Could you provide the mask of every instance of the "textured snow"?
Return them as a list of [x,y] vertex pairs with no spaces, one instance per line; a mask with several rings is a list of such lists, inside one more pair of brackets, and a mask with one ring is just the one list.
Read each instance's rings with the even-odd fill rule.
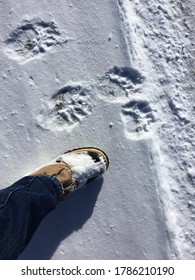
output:
[[27,248],[19,258],[24,259],[195,259],[195,220],[194,162],[195,156],[194,123],[194,4],[192,0],[184,1],[146,0],[115,0],[47,1],[30,0],[27,4],[24,0],[16,1],[0,1],[0,39],[1,44],[0,69],[1,100],[0,107],[0,126],[1,188],[8,186],[16,180],[40,166],[54,159],[64,152],[79,147],[91,146],[98,147],[106,152],[110,159],[110,165],[103,178],[70,196],[55,209],[41,224]]

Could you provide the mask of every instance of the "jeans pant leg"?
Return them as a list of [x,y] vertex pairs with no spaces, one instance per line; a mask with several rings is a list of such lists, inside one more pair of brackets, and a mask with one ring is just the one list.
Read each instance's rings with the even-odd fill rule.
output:
[[53,177],[45,175],[37,176],[36,177],[30,176],[25,177],[15,183],[9,187],[0,191],[0,259],[16,259],[26,246],[32,237],[39,224],[46,215],[55,208],[61,193],[61,187],[57,180]]

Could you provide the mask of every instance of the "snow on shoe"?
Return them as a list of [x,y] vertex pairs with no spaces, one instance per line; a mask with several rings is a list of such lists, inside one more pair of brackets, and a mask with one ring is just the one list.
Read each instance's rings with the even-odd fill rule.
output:
[[109,162],[108,158],[105,153],[98,149],[94,148],[80,148],[82,149],[78,149],[67,152],[58,157],[55,161],[56,162],[63,162],[67,164],[70,168],[72,172],[72,183],[70,187],[68,188],[70,192],[75,190],[76,189],[83,187],[90,182],[93,181],[101,176],[106,170],[108,168]]

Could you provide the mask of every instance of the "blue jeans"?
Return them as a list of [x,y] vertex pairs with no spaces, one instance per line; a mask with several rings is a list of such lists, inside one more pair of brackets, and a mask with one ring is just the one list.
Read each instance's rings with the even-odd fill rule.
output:
[[44,175],[38,176],[28,176],[21,179],[9,187],[5,189],[0,190],[0,260],[17,259],[18,257],[28,244],[39,224],[46,215],[55,208],[59,200],[59,198],[62,192],[62,187],[55,177]]

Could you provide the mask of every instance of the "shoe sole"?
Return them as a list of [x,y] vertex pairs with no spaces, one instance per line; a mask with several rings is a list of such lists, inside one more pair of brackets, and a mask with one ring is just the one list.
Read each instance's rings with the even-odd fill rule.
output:
[[76,152],[78,153],[81,152],[96,153],[103,157],[104,161],[106,165],[106,169],[108,169],[109,165],[109,159],[105,152],[104,152],[101,150],[97,148],[91,147],[82,147],[84,148],[79,148],[70,150],[66,152],[64,152],[64,154],[68,154]]

